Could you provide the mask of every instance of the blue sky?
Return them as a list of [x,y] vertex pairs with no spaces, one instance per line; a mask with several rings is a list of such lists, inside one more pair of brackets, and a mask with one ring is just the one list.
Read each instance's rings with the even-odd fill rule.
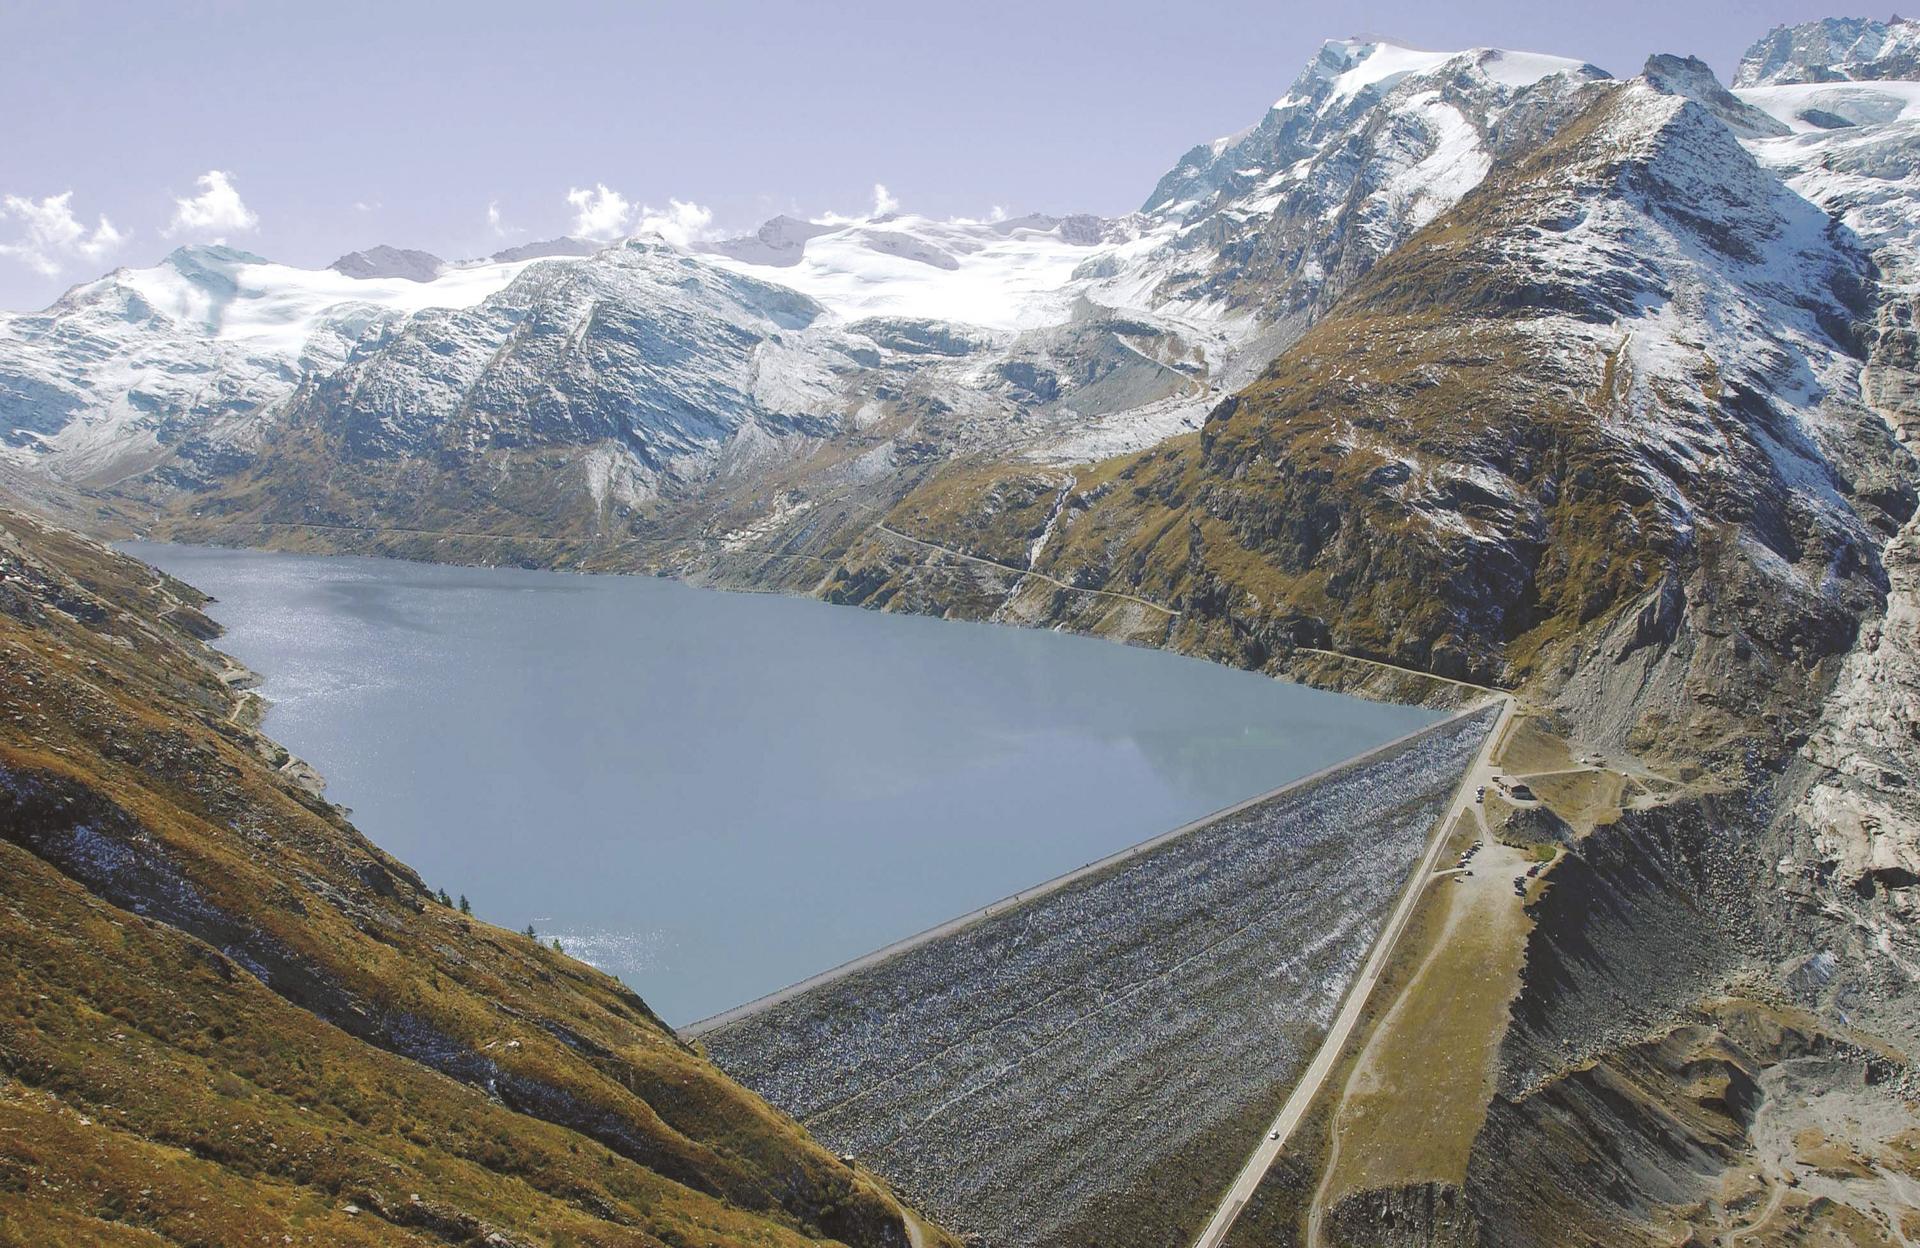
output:
[[10,119],[0,170],[0,307],[41,307],[70,285],[119,264],[149,264],[181,242],[221,238],[278,260],[319,266],[345,251],[385,241],[461,258],[619,218],[630,228],[648,208],[670,229],[746,230],[776,212],[855,212],[869,207],[878,182],[906,209],[940,216],[1032,211],[1121,213],[1139,205],[1159,175],[1190,145],[1256,121],[1324,40],[1370,30],[1434,49],[1492,45],[1580,57],[1626,76],[1653,50],[1700,54],[1727,78],[1743,49],[1773,25],[1829,15],[1825,6],[1776,0],[1614,0],[1602,6],[1543,2],[1149,3],[1144,0],[971,0],[941,4],[711,0],[707,3],[416,3],[0,2],[0,114]]

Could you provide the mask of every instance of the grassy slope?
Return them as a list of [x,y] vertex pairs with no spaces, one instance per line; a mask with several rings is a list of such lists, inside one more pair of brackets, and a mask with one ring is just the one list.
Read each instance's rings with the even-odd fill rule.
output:
[[192,591],[79,538],[0,511],[0,1020],[0,1243],[185,1243],[468,1243],[498,1231],[512,1244],[906,1244],[902,1210],[873,1180],[851,1171],[673,1037],[630,990],[587,966],[438,904],[415,874],[368,843],[334,810],[275,768],[286,756],[247,727],[250,701],[222,681],[223,661],[196,639],[212,634]]

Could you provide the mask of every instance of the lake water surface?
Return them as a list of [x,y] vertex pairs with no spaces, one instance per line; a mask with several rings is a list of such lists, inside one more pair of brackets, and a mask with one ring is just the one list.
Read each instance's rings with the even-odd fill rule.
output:
[[649,578],[601,577],[133,543],[123,548],[217,597],[209,613],[229,630],[219,644],[265,677],[266,731],[318,768],[366,835],[495,923],[537,931],[626,981],[674,1025],[695,1021],[1398,736],[1437,718],[1425,710],[1363,702],[1157,651],[1044,632],[873,613],[785,597],[717,592]]

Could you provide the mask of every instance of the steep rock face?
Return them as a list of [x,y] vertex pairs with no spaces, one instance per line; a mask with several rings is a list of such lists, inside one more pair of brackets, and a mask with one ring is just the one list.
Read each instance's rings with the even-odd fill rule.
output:
[[1698,58],[1656,54],[1647,60],[1642,77],[1649,85],[1666,94],[1688,97],[1704,107],[1742,139],[1773,138],[1791,133],[1791,126],[1758,107],[1748,103],[1719,83],[1709,66]]
[[[1920,812],[1915,809],[1916,759],[1920,759],[1920,535],[1910,523],[1883,553],[1891,584],[1886,611],[1864,627],[1858,644],[1849,655],[1803,755],[1818,774],[1797,812],[1811,839],[1809,859],[1816,869],[1855,894],[1880,895],[1891,909],[1893,922],[1877,919],[1869,923],[1865,961],[1887,960],[1905,978],[1920,971]],[[1782,871],[1798,870],[1800,864],[1790,856]]]
[[415,249],[401,249],[384,244],[369,249],[353,252],[341,257],[328,266],[332,270],[354,278],[398,277],[417,282],[428,282],[441,275],[447,267],[446,262],[430,253]]
[[83,485],[106,486],[150,473],[184,485],[203,485],[247,461],[263,429],[269,409],[292,392],[303,377],[334,371],[366,334],[428,305],[471,303],[505,284],[518,269],[510,265],[481,265],[433,281],[288,268],[226,246],[179,248],[151,270],[123,269],[75,288],[43,313],[0,314],[0,453],[21,466]]
[[1142,210],[1149,218],[1176,223],[1177,235],[1152,259],[1161,294],[1248,307],[1297,334],[1383,255],[1478,184],[1498,157],[1539,139],[1580,107],[1583,88],[1606,76],[1592,66],[1561,58],[1488,49],[1432,54],[1380,41],[1330,41],[1266,116],[1248,131],[1194,148],[1160,182]]
[[1386,1190],[1370,1189],[1347,1196],[1328,1211],[1324,1232],[1331,1242],[1352,1248],[1475,1248],[1484,1242],[1482,1230],[1457,1189],[1450,1185],[1434,1183]]
[[1752,46],[1743,57],[1733,84],[1737,87],[1858,80],[1920,78],[1920,23],[1896,18],[1888,22],[1855,18],[1830,18],[1791,27],[1780,26]]
[[724,274],[662,246],[633,242],[589,265],[538,264],[474,309],[425,311],[381,341],[366,343],[350,365],[319,383],[298,407],[323,403],[349,454],[372,457],[422,452],[623,441],[650,470],[657,472],[675,458],[722,441],[748,420],[793,421],[812,417],[802,396],[810,379],[801,370],[782,378],[784,393],[760,389],[755,367],[762,349],[784,333],[805,329],[821,311],[791,291]]
[[1736,839],[1719,833],[1732,811],[1704,806],[1636,815],[1596,831],[1555,867],[1551,885],[1532,907],[1523,984],[1501,1052],[1502,1079],[1472,1152],[1466,1189],[1490,1245],[1550,1241],[1630,1244],[1670,1242],[1656,1216],[1663,1207],[1697,1199],[1742,1152],[1743,1130],[1758,1099],[1755,1060],[1737,1052],[1700,1019],[1673,1022],[1740,968],[1755,931],[1747,898],[1762,868]]
[[1520,1092],[1495,1098],[1477,1148],[1468,1191],[1487,1248],[1557,1243],[1657,1246],[1683,1242],[1720,1242],[1713,1232],[1740,1228],[1758,1216],[1767,1199],[1731,1188],[1742,1199],[1721,1211],[1714,1199],[1729,1193],[1728,1175],[1756,1168],[1751,1144],[1769,1070],[1848,1048],[1811,1018],[1737,1000],[1714,1001],[1647,1035],[1619,1043]]
[[336,1244],[570,1243],[656,1247],[687,1236],[798,1247],[820,1241],[907,1248],[906,1214],[885,1191],[836,1160],[675,1038],[628,988],[556,952],[466,916],[366,840],[304,782],[295,760],[250,728],[259,712],[240,671],[202,643],[216,632],[193,590],[72,535],[0,511],[0,929],[0,981],[9,985],[0,1034],[0,1218],[21,1243],[255,1243],[297,1233]]
[[[1885,609],[1866,620],[1801,753],[1796,793],[1776,841],[1778,883],[1797,908],[1833,921],[1805,921],[1809,940],[1822,950],[1812,972],[1794,976],[1805,1000],[1879,1019],[1910,1040],[1917,1035],[1903,1006],[1906,988],[1920,973],[1920,809],[1915,809],[1920,751],[1920,519],[1911,519],[1886,537],[1881,556],[1889,580]],[[1797,60],[1758,79],[1820,85],[1756,86],[1739,94],[1792,128],[1789,135],[1752,144],[1760,160],[1861,238],[1879,266],[1878,302],[1868,332],[1863,394],[1910,450],[1920,444],[1920,360],[1913,323],[1920,272],[1920,83],[1881,80],[1918,71],[1905,58],[1920,35],[1907,23],[1856,31],[1820,23],[1773,35],[1748,54],[1747,65],[1761,66],[1784,39],[1797,49]],[[1876,58],[1862,65],[1863,48]]]

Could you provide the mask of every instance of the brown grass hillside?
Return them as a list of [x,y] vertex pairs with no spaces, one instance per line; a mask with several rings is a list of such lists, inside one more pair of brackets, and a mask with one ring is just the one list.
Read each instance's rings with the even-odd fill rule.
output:
[[302,787],[285,754],[250,727],[254,703],[203,639],[214,633],[192,590],[75,536],[0,511],[0,1243],[31,1245],[299,1244],[794,1245],[823,1241],[905,1248],[907,1214],[875,1180],[842,1164],[674,1037],[632,991],[590,967],[444,905],[413,872],[368,843],[334,808]]

